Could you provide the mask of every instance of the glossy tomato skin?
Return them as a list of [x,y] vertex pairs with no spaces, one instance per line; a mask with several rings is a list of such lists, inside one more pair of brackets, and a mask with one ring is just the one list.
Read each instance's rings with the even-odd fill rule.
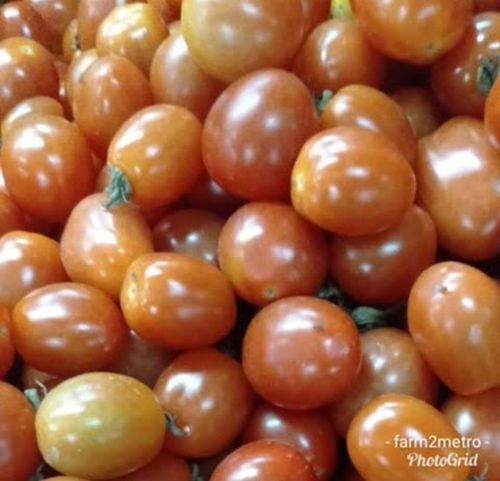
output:
[[183,107],[159,104],[139,111],[125,122],[115,135],[108,152],[108,165],[118,168],[127,176],[132,188],[132,200],[143,209],[149,210],[169,204],[178,199],[192,188],[203,170],[201,155],[201,144],[202,124],[194,115]]
[[331,3],[330,0],[301,0],[302,8],[304,16],[305,25],[304,26],[304,38],[318,25],[324,21],[327,20],[330,12]]
[[479,90],[477,83],[477,73],[483,58],[491,59],[496,55],[500,55],[500,12],[496,12],[486,12],[476,15],[458,45],[450,52],[433,65],[431,77],[431,84],[433,91],[440,102],[448,112],[454,115],[467,115],[481,117],[483,114],[486,95]]
[[392,142],[382,135],[360,127],[353,126],[347,127],[342,126],[324,131],[314,136],[305,143],[294,166],[292,174],[292,202],[297,211],[312,222],[326,230],[339,235],[358,236],[374,234],[387,229],[399,222],[413,202],[416,189],[415,177],[407,160]]
[[351,318],[340,308],[326,301],[310,297],[292,297],[277,301],[262,309],[252,320],[245,335],[243,343],[243,366],[246,375],[256,392],[267,401],[275,405],[287,408],[303,410],[312,409],[326,405],[346,394],[356,381],[361,362],[359,335]]
[[410,124],[404,112],[398,104],[387,95],[377,89],[363,85],[351,85],[340,89],[328,103],[321,116],[321,124],[323,129],[327,129],[342,126],[356,126],[365,128],[384,135],[395,144],[412,165],[417,157],[417,141]]
[[500,151],[500,77],[498,77],[488,96],[485,106],[484,122],[486,130],[488,134],[490,142]]
[[352,6],[366,36],[375,47],[389,57],[415,64],[430,64],[455,46],[459,41],[472,18],[473,10],[473,0],[405,0],[397,2],[386,2],[382,0],[352,0]]
[[288,445],[272,440],[261,440],[242,446],[225,458],[215,470],[209,481],[233,481],[239,479],[245,479],[245,481],[271,481],[279,479],[281,481],[316,481],[317,478],[311,466],[300,453]]
[[150,82],[154,97],[156,103],[166,103],[185,107],[203,121],[211,107],[224,88],[225,84],[211,77],[199,67],[193,60],[181,31],[173,33],[161,43],[155,53],[151,64],[150,75]]
[[326,413],[320,410],[308,411],[295,411],[279,408],[266,403],[261,403],[256,407],[246,425],[241,436],[241,443],[246,444],[265,439],[271,439],[282,442],[291,446],[301,453],[314,469],[318,481],[326,481],[331,480],[337,465],[337,443],[335,431]]
[[63,382],[52,390],[44,399],[37,413],[35,422],[38,445],[46,462],[59,472],[92,480],[107,480],[127,474],[149,463],[160,451],[164,433],[164,419],[159,405],[152,391],[140,382],[123,375],[97,372],[80,375]]
[[500,0],[475,0],[475,11],[477,12],[488,11],[492,11],[499,10],[500,8]]
[[365,481],[388,481],[396,479],[419,480],[429,480],[441,479],[445,481],[462,481],[466,478],[470,468],[462,465],[455,467],[448,464],[444,466],[426,466],[410,465],[408,454],[413,453],[419,454],[427,459],[437,455],[443,458],[451,454],[464,457],[467,450],[463,447],[453,448],[445,447],[425,448],[413,447],[409,449],[401,448],[396,439],[408,441],[418,439],[429,439],[434,436],[439,440],[459,440],[459,435],[448,420],[436,409],[422,400],[403,394],[386,394],[378,397],[362,408],[357,414],[349,428],[347,443],[350,459]]
[[104,369],[118,357],[125,344],[127,332],[122,316],[112,299],[94,287],[76,283],[56,283],[38,289],[25,296],[15,307],[12,317],[13,338],[17,350],[26,363],[42,371],[66,377],[86,372]]
[[36,441],[35,432],[35,413],[32,407],[21,391],[7,383],[0,381],[0,439],[2,447],[2,456],[0,460],[0,471],[7,481],[25,481],[34,473],[41,460]]
[[477,439],[481,440],[481,446],[473,452],[479,453],[479,465],[472,470],[472,474],[479,475],[487,467],[488,479],[495,481],[500,480],[500,415],[498,409],[500,402],[500,388],[497,387],[480,394],[469,396],[452,395],[445,403],[442,409],[443,414],[449,419],[459,433],[466,438]]
[[0,379],[3,378],[12,366],[14,362],[15,352],[11,334],[11,322],[8,309],[4,306],[0,304]]
[[500,153],[490,145],[483,124],[477,119],[458,117],[447,122],[433,134],[420,142],[420,152],[416,168],[418,191],[417,201],[432,217],[436,227],[440,246],[459,258],[470,260],[484,260],[492,258],[500,253],[500,199],[498,193],[498,184],[500,180]]
[[224,224],[224,219],[209,211],[193,209],[184,209],[175,211],[163,218],[155,227],[153,231],[154,242],[156,251],[164,251],[192,255],[214,265],[218,265],[217,248],[220,234]]
[[0,95],[0,120],[21,101],[33,96],[44,95],[57,98],[59,85],[59,81],[56,69],[53,63],[53,56],[43,46],[32,40],[25,38],[16,37],[6,39],[0,42],[0,55],[4,60],[0,66],[0,82],[3,86]]
[[72,104],[76,87],[80,82],[87,69],[99,58],[95,49],[88,49],[90,50],[83,51],[77,55],[75,55],[67,70],[64,81],[67,99],[72,111]]
[[398,393],[410,395],[432,404],[436,401],[439,383],[411,337],[407,332],[394,328],[378,328],[361,334],[362,366],[356,383],[351,391],[339,401],[333,404],[330,409],[331,418],[337,431],[341,436],[345,437],[352,419],[360,409],[378,396],[384,394]]
[[7,193],[0,191],[0,236],[15,230],[24,230],[27,226],[25,216]]
[[127,268],[134,260],[142,255],[153,251],[152,233],[143,216],[137,208],[129,204],[113,207],[108,209],[103,205],[108,201],[107,197],[101,194],[93,194],[80,202],[74,209],[65,226],[61,240],[61,256],[63,264],[70,278],[76,282],[82,282],[96,287],[102,290],[114,299],[118,299]]
[[228,87],[215,103],[206,120],[203,133],[203,159],[209,175],[225,189],[237,196],[250,200],[259,201],[287,200],[289,196],[289,182],[291,170],[303,143],[318,130],[317,118],[312,99],[306,87],[293,75],[283,70],[267,69],[255,72],[243,77]]
[[289,205],[277,203],[252,202],[242,207],[231,216],[222,229],[219,241],[219,260],[221,268],[233,285],[239,297],[255,305],[263,306],[278,299],[298,295],[312,295],[321,287],[327,274],[328,264],[328,248],[325,236],[321,230],[304,219]]
[[472,266],[455,262],[444,262],[436,264],[423,272],[414,285],[410,294],[408,306],[408,323],[410,332],[420,350],[438,377],[456,393],[466,395],[477,394],[499,384],[500,373],[496,367],[499,361],[500,354],[495,341],[500,333],[499,313],[500,309],[500,288],[496,282]]
[[96,49],[99,56],[115,54],[127,58],[140,68],[144,74],[148,75],[153,56],[157,48],[168,34],[168,29],[157,10],[148,4],[139,2],[116,6],[105,18],[99,26],[96,36]]
[[213,1],[199,0],[184,0],[182,4],[182,30],[194,60],[202,69],[215,78],[228,83],[247,73],[260,69],[274,67],[286,67],[291,60],[302,40],[304,29],[304,16],[300,0],[253,0],[249,2],[241,0],[217,0]]
[[115,481],[164,481],[168,480],[177,481],[192,481],[192,473],[191,468],[187,461],[168,453],[160,452],[149,464],[132,473],[116,479]]
[[171,349],[190,349],[208,346],[217,342],[230,332],[236,321],[236,299],[229,282],[217,268],[199,259],[185,254],[167,253],[157,253],[142,256],[132,263],[127,271],[122,288],[120,302],[125,319],[130,328],[146,340]]
[[347,85],[354,84],[365,84],[377,87],[382,83],[385,71],[385,61],[383,56],[369,44],[362,33],[357,20],[353,19],[330,19],[321,23],[308,35],[295,58],[293,65],[293,72],[317,95],[326,90],[334,92]]
[[76,123],[88,139],[92,149],[100,158],[105,159],[109,145],[114,136],[124,122],[138,111],[150,105],[153,101],[151,91],[147,79],[135,64],[124,58],[116,56],[106,56],[93,63],[86,71],[77,85],[74,92],[73,105],[73,114]]
[[347,294],[359,304],[370,305],[389,305],[406,300],[414,282],[421,272],[434,263],[437,251],[437,236],[435,227],[431,218],[423,209],[414,205],[405,214],[400,222],[393,227],[379,234],[354,238],[335,236],[331,242],[331,251],[330,272],[332,277]]
[[209,457],[223,451],[233,443],[243,428],[252,408],[253,402],[253,394],[240,364],[233,359],[213,349],[191,350],[179,355],[164,371],[158,379],[154,391],[165,413],[172,417],[183,435],[176,436],[167,430],[164,447],[167,451],[180,456],[202,458]]
[[50,115],[31,115],[19,120],[15,127],[3,141],[2,152],[2,166],[7,188],[14,201],[27,213],[39,219],[51,222],[64,222],[73,208],[81,199],[92,192],[97,175],[88,143],[78,127],[63,118]]

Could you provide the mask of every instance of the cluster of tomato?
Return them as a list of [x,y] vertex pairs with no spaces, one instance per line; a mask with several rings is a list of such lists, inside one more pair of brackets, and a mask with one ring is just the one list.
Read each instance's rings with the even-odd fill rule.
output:
[[500,107],[500,0],[78,0],[17,0],[0,2],[0,413],[0,481],[56,480],[61,481],[465,481],[468,477],[500,481]]

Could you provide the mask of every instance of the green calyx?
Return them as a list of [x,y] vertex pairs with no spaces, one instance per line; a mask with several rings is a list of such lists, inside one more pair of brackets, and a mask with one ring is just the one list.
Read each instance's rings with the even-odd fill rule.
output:
[[108,209],[112,207],[125,204],[129,202],[132,194],[132,187],[127,177],[123,171],[116,167],[108,165],[107,168],[110,178],[109,182],[104,192],[108,199],[104,205]]
[[331,7],[331,17],[337,19],[342,20],[349,19],[353,17],[353,12],[350,0],[332,0]]
[[476,83],[478,91],[487,96],[494,84],[498,75],[500,63],[500,56],[497,54],[489,57],[483,56],[480,61],[480,65],[478,69],[476,79]]
[[333,96],[333,92],[329,90],[324,90],[321,94],[317,95],[314,100],[316,108],[318,115],[321,115],[324,111],[328,103]]
[[49,393],[45,385],[39,381],[35,381],[38,387],[36,388],[24,389],[24,395],[33,407],[35,411],[37,411],[46,395]]
[[174,437],[178,438],[182,438],[185,436],[185,432],[176,424],[176,420],[174,416],[168,413],[166,414],[165,415],[165,424],[167,429]]
[[204,481],[204,479],[202,475],[198,464],[196,463],[192,463],[191,465],[192,481]]

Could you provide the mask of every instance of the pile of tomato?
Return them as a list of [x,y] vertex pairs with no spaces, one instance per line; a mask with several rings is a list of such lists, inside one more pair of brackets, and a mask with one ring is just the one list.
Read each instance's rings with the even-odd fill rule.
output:
[[2,0],[0,8],[0,481],[500,481],[500,52],[500,0]]

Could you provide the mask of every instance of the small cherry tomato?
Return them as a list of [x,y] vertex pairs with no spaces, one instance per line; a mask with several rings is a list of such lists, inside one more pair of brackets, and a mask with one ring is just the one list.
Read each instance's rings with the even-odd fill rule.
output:
[[499,76],[490,92],[485,105],[484,124],[490,140],[493,145],[500,151],[500,76]]
[[0,236],[15,230],[24,230],[27,226],[25,216],[13,201],[9,195],[4,192],[0,191]]
[[11,322],[8,309],[2,305],[0,305],[0,379],[3,378],[12,366],[14,362],[15,352],[11,334]]
[[329,404],[345,395],[353,386],[360,368],[361,359],[359,335],[351,318],[340,308],[326,301],[311,297],[291,297],[273,303],[259,311],[250,324],[246,332],[243,343],[243,366],[246,376],[257,393],[270,403],[286,408],[303,410],[312,409]]
[[71,107],[74,99],[74,92],[79,84],[84,74],[91,65],[99,58],[95,49],[91,49],[84,51],[75,56],[69,66],[65,76],[65,81],[66,95],[69,103]]
[[165,446],[166,451],[182,456],[202,458],[212,456],[223,451],[233,443],[243,428],[252,408],[253,396],[240,364],[231,358],[213,349],[189,350],[178,356],[165,370],[158,379],[154,391],[164,411],[173,425],[166,433]]
[[199,481],[196,479],[192,478],[192,471],[189,464],[184,460],[176,456],[166,453],[160,452],[155,459],[145,466],[132,473],[116,479],[113,481]]
[[444,262],[436,264],[424,271],[414,284],[410,294],[408,306],[408,323],[410,332],[420,350],[438,377],[457,394],[470,395],[477,394],[500,384],[500,372],[497,368],[500,358],[500,352],[496,341],[500,335],[500,286],[492,279],[473,267],[456,262]]

